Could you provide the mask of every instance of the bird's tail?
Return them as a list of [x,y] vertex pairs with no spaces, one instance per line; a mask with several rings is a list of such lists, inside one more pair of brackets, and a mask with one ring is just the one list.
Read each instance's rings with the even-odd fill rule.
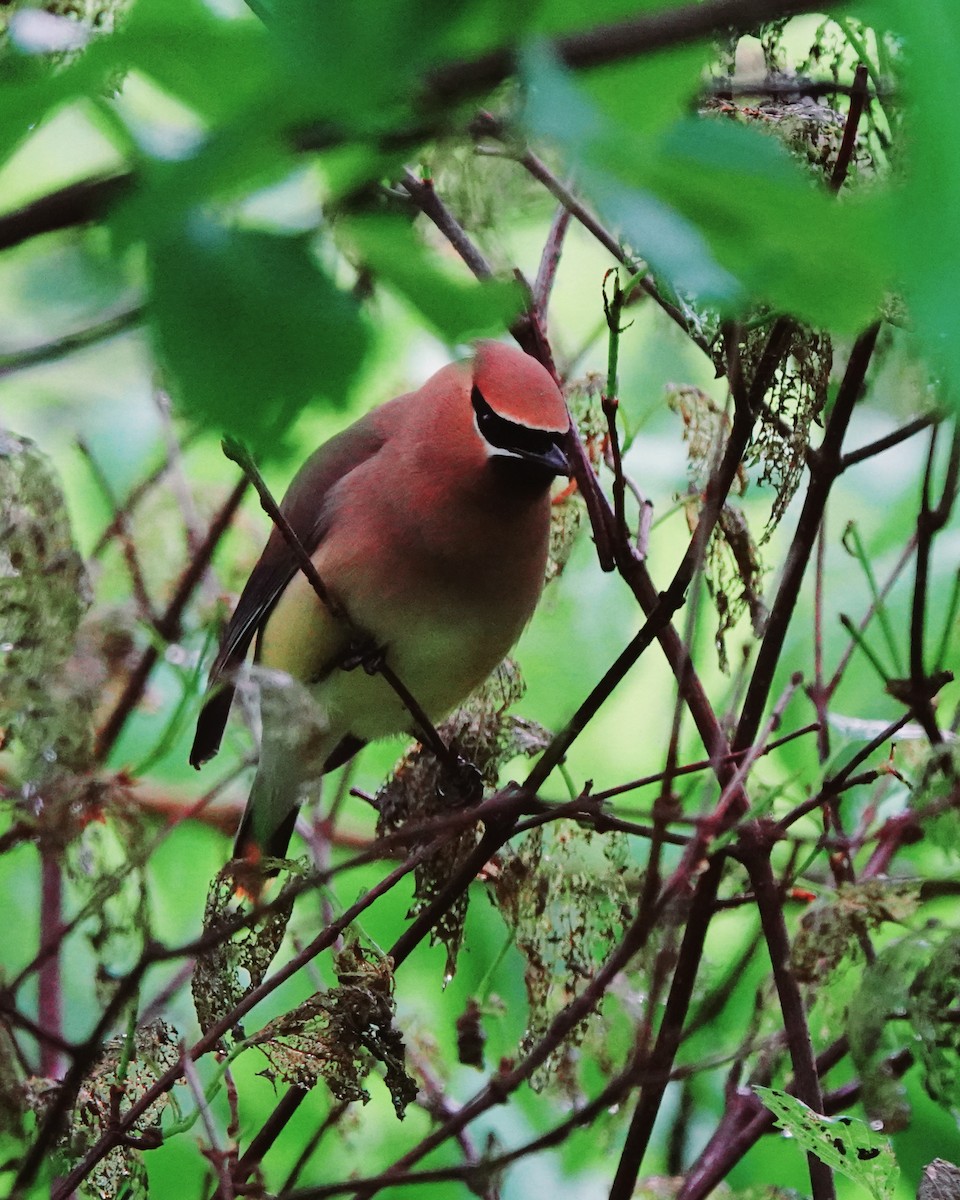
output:
[[301,803],[306,797],[306,784],[314,781],[303,779],[302,764],[295,753],[281,753],[276,746],[264,741],[259,765],[235,840],[233,858],[256,862],[265,857],[278,858],[285,857]]
[[259,696],[263,730],[259,765],[235,840],[234,857],[254,863],[265,857],[284,858],[294,828],[299,807],[308,796],[316,794],[330,745],[328,721],[305,687],[284,673],[255,667],[259,685]]

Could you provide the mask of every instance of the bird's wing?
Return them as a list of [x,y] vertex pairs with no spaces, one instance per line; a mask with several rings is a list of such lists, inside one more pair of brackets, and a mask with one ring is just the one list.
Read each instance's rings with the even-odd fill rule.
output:
[[[279,529],[274,528],[263,552],[247,582],[223,636],[220,649],[210,671],[207,692],[199,718],[189,763],[198,768],[218,752],[235,690],[233,676],[246,657],[253,638],[263,626],[290,580],[297,574],[298,562]],[[307,552],[312,554],[325,535],[329,510],[326,501],[333,487],[359,465],[377,454],[385,442],[380,421],[368,416],[330,440],[310,457],[295,477],[280,507]]]

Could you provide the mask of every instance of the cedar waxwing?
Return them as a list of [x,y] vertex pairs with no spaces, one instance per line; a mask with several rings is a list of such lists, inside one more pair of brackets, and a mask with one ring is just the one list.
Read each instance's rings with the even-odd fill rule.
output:
[[[472,363],[455,363],[440,370],[419,389],[380,406],[319,448],[297,473],[280,506],[327,589],[354,626],[332,614],[315,593],[278,528],[274,529],[241,595],[213,666],[189,761],[197,768],[217,753],[233,696],[236,673],[256,637],[255,660],[308,685],[326,721],[320,750],[310,756],[326,772],[349,760],[367,741],[413,728],[413,719],[380,674],[344,668],[358,629],[366,634],[432,722],[444,716],[481,683],[509,651],[532,615],[543,584],[549,541],[551,480],[570,471],[564,448],[570,426],[564,400],[549,373],[530,356],[495,342],[480,342]],[[235,856],[284,855],[294,825],[303,787],[318,770],[305,771],[286,728],[272,728],[265,705],[260,763],[236,840]]]

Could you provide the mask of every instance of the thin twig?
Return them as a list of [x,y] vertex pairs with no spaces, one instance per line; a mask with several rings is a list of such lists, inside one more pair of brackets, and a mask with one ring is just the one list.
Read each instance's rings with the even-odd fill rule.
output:
[[934,538],[946,525],[956,500],[960,483],[960,423],[954,429],[940,501],[934,506],[931,500],[932,476],[938,428],[933,429],[924,477],[921,507],[917,520],[917,547],[915,581],[910,630],[910,668],[911,702],[915,713],[932,743],[937,744],[943,740],[932,704],[925,664],[925,635],[929,573]]
[[[663,296],[652,277],[638,272],[638,263],[628,255],[619,241],[575,195],[567,186],[560,181],[540,158],[531,151],[524,151],[516,160],[553,195],[570,213],[611,255],[634,275],[639,275],[635,284],[653,299],[658,305],[708,357],[710,349],[705,339],[691,324],[677,305]],[[481,135],[502,136],[502,128],[496,123],[485,122],[476,127]]]
[[[627,792],[664,781],[665,773],[661,771],[605,790],[591,793],[591,799],[595,802],[605,801]],[[817,722],[812,722],[803,727],[767,744],[759,754],[764,755],[797,738],[818,730]],[[671,773],[674,778],[714,768],[718,765],[717,760],[702,759],[696,762],[675,767]],[[754,753],[754,747],[730,753],[724,755],[719,765],[733,764],[749,753]]]
[[542,324],[546,325],[547,312],[550,298],[560,261],[564,241],[571,217],[569,210],[561,204],[555,212],[543,249],[537,274],[532,291],[533,306]]
[[[308,1089],[295,1085],[291,1085],[267,1120],[262,1124],[234,1168],[229,1182],[236,1193],[243,1194],[243,1186],[260,1164],[264,1156],[274,1144],[308,1094]],[[221,1181],[221,1185],[215,1194],[215,1200],[230,1200]]]
[[[858,632],[862,634],[878,611],[880,603],[887,597],[915,551],[916,545],[916,532],[914,531],[886,581],[880,588],[875,599],[870,605],[858,626]],[[827,698],[831,697],[839,686],[851,657],[858,643],[855,638],[851,638],[842,656],[834,673],[826,687]]]
[[435,190],[431,179],[418,179],[410,170],[405,168],[400,181],[401,185],[424,214],[433,222],[477,278],[483,280],[492,278],[494,274],[492,267],[445,204],[440,199]]
[[234,1200],[234,1191],[229,1169],[228,1154],[223,1146],[198,1074],[195,1065],[186,1055],[181,1052],[180,1070],[197,1107],[210,1147],[209,1157],[217,1172],[220,1182],[217,1195],[222,1200]]
[[62,865],[58,848],[48,846],[41,849],[41,880],[40,943],[54,948],[41,967],[38,976],[38,1022],[46,1034],[40,1042],[40,1074],[48,1078],[59,1078],[61,1061],[59,1044],[63,1030],[62,964],[61,953],[63,941],[62,920],[63,886]]
[[864,446],[843,455],[841,461],[841,470],[845,471],[849,468],[891,449],[942,420],[942,413],[935,411],[917,418],[898,429]]
[[850,356],[818,455],[817,469],[813,473],[771,612],[748,689],[734,741],[734,749],[741,749],[754,741],[800,591],[800,584],[806,571],[829,493],[840,471],[842,443],[855,405],[860,398],[879,331],[879,325],[874,325],[857,339]]
[[[701,3],[649,12],[622,21],[583,30],[555,39],[550,49],[570,69],[593,68],[651,53],[669,46],[683,45],[706,38],[716,31],[733,26],[743,29],[753,29],[764,21],[808,11],[808,4],[800,0],[705,0]],[[426,82],[428,98],[434,103],[448,104],[457,99],[493,88],[509,76],[515,67],[513,49],[501,49],[489,52],[471,61],[447,64],[431,73]]]
[[[335,942],[338,936],[379,898],[384,895],[438,847],[432,843],[412,855],[382,879],[296,955],[250,992],[204,1034],[187,1052],[192,1061],[196,1061],[215,1047],[242,1017],[312,959]],[[120,1121],[97,1141],[53,1190],[51,1200],[68,1200],[79,1184],[158,1098],[171,1089],[181,1075],[179,1063],[160,1076],[124,1113]],[[126,977],[102,1016],[90,1041],[98,1046],[105,1030],[113,1021],[116,1009],[125,1005],[130,992],[153,963],[184,955],[184,950],[164,951],[158,947],[148,947],[139,964]],[[49,1114],[18,1171],[15,1188],[26,1188],[33,1180],[65,1108],[61,1104],[59,1112]],[[68,1082],[75,1091],[86,1071],[87,1063],[78,1060],[64,1084],[63,1093],[69,1104]]]
[[41,345],[0,354],[0,379],[25,369],[55,361],[130,330],[142,322],[146,313],[145,305],[137,305],[123,310],[96,324]]
[[[823,1099],[809,1026],[798,981],[790,966],[790,943],[783,914],[781,895],[769,857],[777,839],[770,823],[756,820],[744,826],[739,839],[740,855],[749,873],[769,952],[793,1068],[796,1094],[814,1112],[823,1113]],[[835,1191],[831,1169],[813,1153],[807,1155],[814,1200],[832,1200]]]
[[840,146],[831,176],[829,186],[835,192],[839,192],[845,182],[853,156],[860,119],[864,110],[867,95],[868,69],[863,63],[859,63],[855,70],[848,111]]
[[139,560],[128,514],[117,502],[103,468],[85,439],[81,437],[76,442],[77,447],[88,466],[95,483],[114,514],[112,525],[119,541],[130,578],[134,599],[137,605],[139,617],[153,626],[157,619]]

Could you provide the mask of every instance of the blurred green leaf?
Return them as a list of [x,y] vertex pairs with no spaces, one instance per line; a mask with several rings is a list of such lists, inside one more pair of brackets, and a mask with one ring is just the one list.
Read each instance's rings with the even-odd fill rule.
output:
[[703,235],[695,226],[644,186],[631,166],[654,152],[651,139],[637,138],[607,119],[544,48],[532,46],[523,53],[522,63],[526,92],[523,120],[529,133],[553,144],[565,157],[566,168],[575,173],[579,185],[595,205],[600,213],[656,270],[666,276],[676,288],[732,304],[741,297],[738,283],[715,259]]
[[873,317],[889,273],[880,238],[886,226],[881,198],[862,204],[840,203],[822,188],[816,188],[776,142],[751,129],[715,121],[684,119],[659,136],[646,136],[606,118],[544,49],[532,48],[524,56],[528,93],[524,117],[529,131],[554,143],[605,220],[675,288],[732,311],[759,302],[840,331],[856,331]]
[[260,24],[254,20],[223,19],[199,0],[137,0],[127,24],[114,38],[116,49],[125,51],[131,64],[154,80],[163,89],[210,121],[222,120],[256,97],[265,95],[271,87],[279,87],[278,66],[272,45]]
[[313,0],[287,0],[274,8],[275,17],[268,26],[285,61],[288,74],[285,85],[293,92],[282,100],[288,110],[298,101],[303,115],[320,114],[341,129],[366,134],[395,128],[412,116],[423,72],[446,57],[456,57],[462,8],[440,0],[396,0],[387,6],[376,0],[364,0],[350,4],[318,4]]
[[28,136],[33,134],[63,106],[83,97],[102,94],[106,80],[116,64],[110,38],[92,45],[73,63],[59,71],[51,71],[39,60],[9,58],[5,61],[0,60],[0,110],[4,114],[0,125],[0,166],[14,153]]
[[199,215],[185,221],[178,237],[167,236],[148,242],[148,265],[152,299],[151,322],[157,349],[183,410],[213,429],[234,433],[266,452],[276,449],[276,439],[309,401],[319,397],[340,405],[367,349],[367,332],[354,301],[336,287],[316,263],[305,240],[231,228]]
[[960,224],[953,218],[960,189],[960,121],[952,86],[960,49],[960,15],[950,0],[932,0],[920,5],[907,0],[889,0],[876,15],[898,26],[906,41],[905,81],[910,102],[907,148],[907,182],[898,195],[896,235],[890,241],[920,335],[934,364],[947,375],[947,397],[954,406],[960,406],[960,342],[955,335],[960,319],[957,284],[960,273]]
[[[643,55],[641,70],[632,59],[589,70],[578,75],[578,82],[584,92],[608,115],[638,133],[659,130],[688,111],[691,100],[700,90],[704,60],[710,54],[704,43],[694,43]],[[543,0],[533,15],[533,27],[543,38],[574,34],[581,29],[595,29],[598,25],[622,21],[647,13],[677,7],[673,0],[596,0],[587,8],[578,0]]]
[[957,1023],[957,997],[960,992],[960,935],[954,933],[937,947],[936,952],[914,977],[908,990],[907,1016],[913,1027],[917,1055],[924,1073],[924,1086],[931,1097],[951,1109],[955,1116],[960,1112],[960,1029]]
[[446,341],[453,343],[487,332],[502,332],[522,308],[524,299],[520,286],[513,281],[494,281],[475,283],[453,276],[435,262],[408,222],[401,218],[363,217],[344,222],[343,230],[374,274],[415,307]]

